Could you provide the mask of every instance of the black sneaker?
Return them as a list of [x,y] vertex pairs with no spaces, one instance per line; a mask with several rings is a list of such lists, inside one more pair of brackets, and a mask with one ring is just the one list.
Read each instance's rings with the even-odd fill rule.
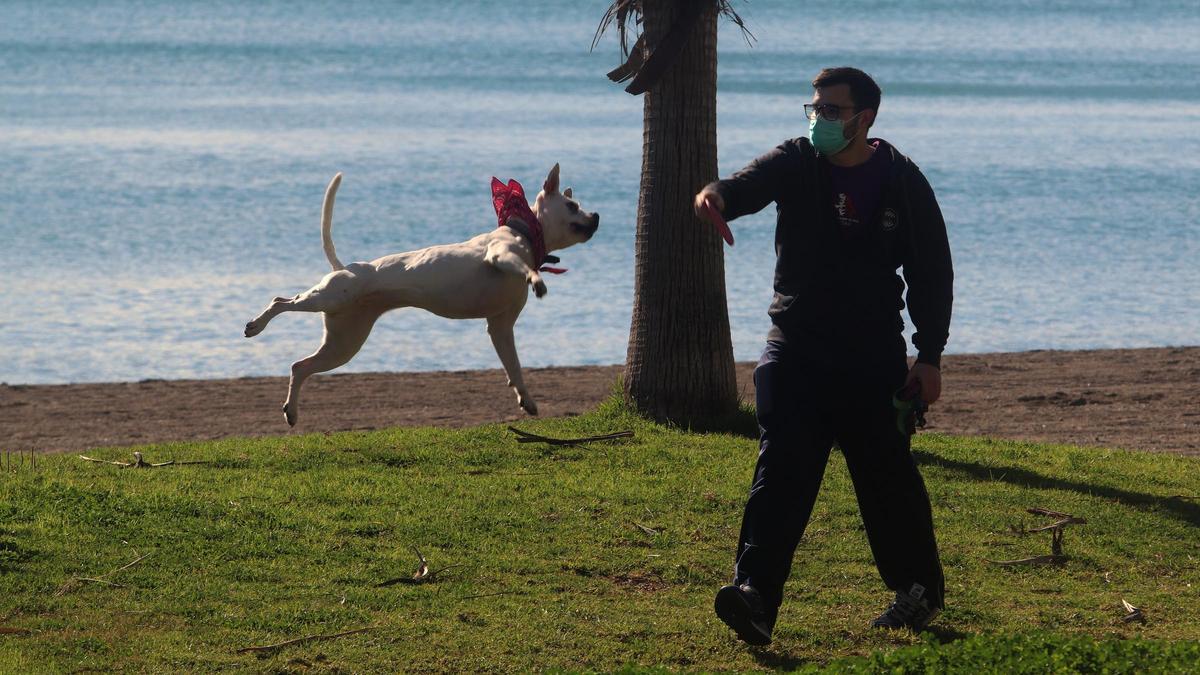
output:
[[736,633],[739,639],[749,644],[759,646],[771,643],[771,635],[777,614],[777,609],[766,609],[758,591],[746,584],[738,586],[730,585],[722,587],[716,595],[714,608],[718,617]]
[[914,583],[909,592],[897,592],[893,603],[878,617],[872,621],[871,626],[876,628],[895,629],[907,628],[917,632],[923,631],[941,610],[929,606],[928,600],[923,597],[926,589],[922,585]]

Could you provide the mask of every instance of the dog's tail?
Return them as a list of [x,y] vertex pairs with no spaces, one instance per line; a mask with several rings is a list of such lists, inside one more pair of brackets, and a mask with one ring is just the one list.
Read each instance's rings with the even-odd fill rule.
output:
[[337,257],[331,233],[333,209],[337,190],[341,181],[342,175],[339,171],[333,178],[326,189],[323,203],[321,227],[322,241],[325,254],[334,271],[343,270],[344,266]]

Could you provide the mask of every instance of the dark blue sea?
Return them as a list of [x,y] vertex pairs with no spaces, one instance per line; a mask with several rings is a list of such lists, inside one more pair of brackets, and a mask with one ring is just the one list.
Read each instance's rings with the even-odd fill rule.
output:
[[[319,316],[284,314],[254,341],[242,337],[243,325],[273,297],[305,290],[329,269],[320,248],[319,211],[324,186],[336,171],[345,173],[333,226],[339,254],[346,262],[466,238],[493,226],[489,177],[516,178],[534,190],[554,162],[587,208],[602,212],[602,229],[590,244],[563,252],[568,275],[549,278],[549,296],[529,303],[518,325],[518,347],[526,366],[619,363],[625,356],[633,288],[633,246],[642,136],[642,103],[603,77],[619,60],[613,36],[588,51],[606,0],[505,2],[232,2],[4,0],[0,9],[0,380],[13,384],[282,375],[320,342]],[[725,175],[807,127],[800,106],[811,98],[810,79],[824,65],[857,65],[875,76],[885,92],[875,132],[918,162],[936,190],[947,222],[958,276],[950,353],[1200,344],[1200,17],[1195,1],[957,0],[823,2],[752,0],[735,3],[756,38],[752,47],[728,24],[719,33],[719,165]],[[343,371],[498,368],[482,321],[449,321],[403,309],[382,319],[362,352]],[[726,275],[736,358],[756,359],[765,335],[773,265],[773,214],[769,210],[733,223],[738,245],[726,251]]]

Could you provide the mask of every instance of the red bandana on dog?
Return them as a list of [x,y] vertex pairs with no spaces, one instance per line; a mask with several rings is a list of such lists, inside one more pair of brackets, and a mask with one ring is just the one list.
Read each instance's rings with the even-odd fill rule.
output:
[[527,234],[533,250],[535,268],[539,266],[539,271],[561,274],[567,269],[542,266],[549,256],[547,256],[542,228],[540,223],[528,205],[522,186],[515,180],[510,179],[507,186],[494,176],[491,183],[493,203],[498,219],[498,227],[508,226],[509,218],[515,218],[526,224],[528,231],[521,234]]

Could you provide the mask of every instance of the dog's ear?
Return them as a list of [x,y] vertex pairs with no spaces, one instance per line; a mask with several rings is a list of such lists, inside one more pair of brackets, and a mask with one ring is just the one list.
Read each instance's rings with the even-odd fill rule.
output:
[[571,187],[567,187],[563,192],[563,196],[569,199],[573,198],[573,192]]
[[559,188],[559,176],[560,168],[558,163],[556,163],[549,173],[543,185],[543,191],[548,195],[557,193]]

